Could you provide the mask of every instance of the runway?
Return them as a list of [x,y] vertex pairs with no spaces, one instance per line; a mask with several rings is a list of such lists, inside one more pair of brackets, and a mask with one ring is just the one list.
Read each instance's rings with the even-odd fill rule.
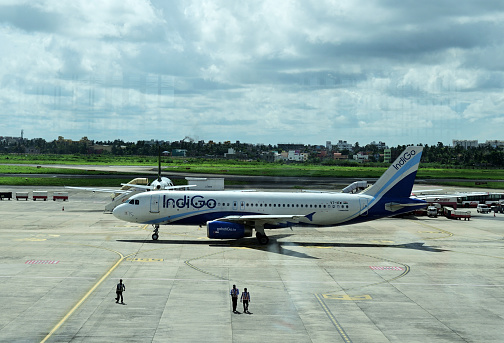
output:
[[[0,304],[0,342],[11,342],[285,342],[502,342],[504,338],[504,214],[478,214],[473,209],[471,221],[455,221],[442,218],[384,219],[361,224],[327,228],[298,228],[267,231],[271,241],[268,246],[257,245],[255,238],[228,241],[208,240],[205,228],[177,226],[162,226],[159,241],[152,241],[150,227],[122,222],[102,212],[109,195],[75,190],[69,190],[70,201],[0,201]],[[242,291],[246,286],[251,294],[250,314],[232,314],[229,291],[234,283]],[[124,305],[115,303],[115,286],[121,277],[125,282]],[[45,189],[50,192],[62,190],[55,187]],[[8,187],[14,192],[24,187]]]

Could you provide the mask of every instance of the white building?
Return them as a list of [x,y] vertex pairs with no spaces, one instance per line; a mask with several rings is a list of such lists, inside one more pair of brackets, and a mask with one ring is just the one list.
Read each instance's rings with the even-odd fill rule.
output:
[[337,144],[336,145],[339,151],[340,150],[352,150],[353,146],[353,145],[348,143],[347,141],[339,140]]
[[466,149],[467,149],[470,147],[478,147],[478,140],[452,140],[454,148],[456,146],[461,146]]
[[306,153],[302,153],[298,150],[289,150],[287,156],[287,160],[290,161],[295,161],[302,162],[307,160],[308,158],[308,154]]
[[365,155],[361,152],[359,152],[355,155],[353,155],[353,159],[359,162],[365,162],[369,160],[369,155]]

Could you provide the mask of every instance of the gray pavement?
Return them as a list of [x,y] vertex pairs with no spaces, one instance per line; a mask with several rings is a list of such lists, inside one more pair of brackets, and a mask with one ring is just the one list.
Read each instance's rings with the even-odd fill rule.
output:
[[[299,228],[269,231],[270,243],[267,247],[257,245],[254,238],[231,241],[207,240],[205,228],[176,226],[161,227],[159,242],[150,241],[150,228],[123,222],[102,212],[109,195],[69,189],[70,201],[0,201],[0,342],[269,342],[504,342],[504,214],[477,214],[469,221],[453,221],[443,218],[387,219],[354,225],[321,229]],[[246,286],[251,293],[250,314],[232,314],[229,290],[235,283],[241,291]],[[121,277],[126,285],[125,305],[115,303],[115,286]],[[15,192],[23,187],[8,187]],[[50,193],[61,188],[46,188]]]

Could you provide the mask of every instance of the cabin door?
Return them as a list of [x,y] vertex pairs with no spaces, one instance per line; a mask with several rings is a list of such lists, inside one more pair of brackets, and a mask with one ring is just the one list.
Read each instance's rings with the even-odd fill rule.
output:
[[151,195],[150,212],[153,213],[159,213],[159,195],[155,194],[156,195]]

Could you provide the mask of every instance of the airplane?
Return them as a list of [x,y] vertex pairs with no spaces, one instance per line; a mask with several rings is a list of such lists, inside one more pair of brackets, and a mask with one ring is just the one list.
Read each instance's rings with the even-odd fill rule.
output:
[[149,184],[147,178],[136,178],[126,183],[121,183],[122,188],[118,189],[92,188],[88,187],[79,187],[65,186],[65,188],[83,190],[95,192],[99,192],[112,193],[111,197],[112,201],[105,206],[105,213],[112,213],[113,209],[119,204],[126,202],[130,197],[138,193],[149,191],[172,190],[187,189],[196,185],[187,185],[175,186],[171,179],[161,176],[161,157],[159,153],[158,162],[158,174],[156,180],[155,180]]
[[267,244],[269,240],[265,233],[265,229],[272,229],[299,226],[308,226],[325,227],[358,223],[401,214],[425,207],[427,202],[410,196],[422,153],[423,146],[408,146],[374,184],[358,194],[345,193],[316,193],[209,191],[204,192],[192,191],[162,191],[136,194],[128,201],[116,207],[112,214],[119,219],[129,222],[154,225],[152,240],[159,239],[159,225],[206,225],[208,238],[223,239],[237,239],[245,237],[251,237],[253,229],[260,244]]

